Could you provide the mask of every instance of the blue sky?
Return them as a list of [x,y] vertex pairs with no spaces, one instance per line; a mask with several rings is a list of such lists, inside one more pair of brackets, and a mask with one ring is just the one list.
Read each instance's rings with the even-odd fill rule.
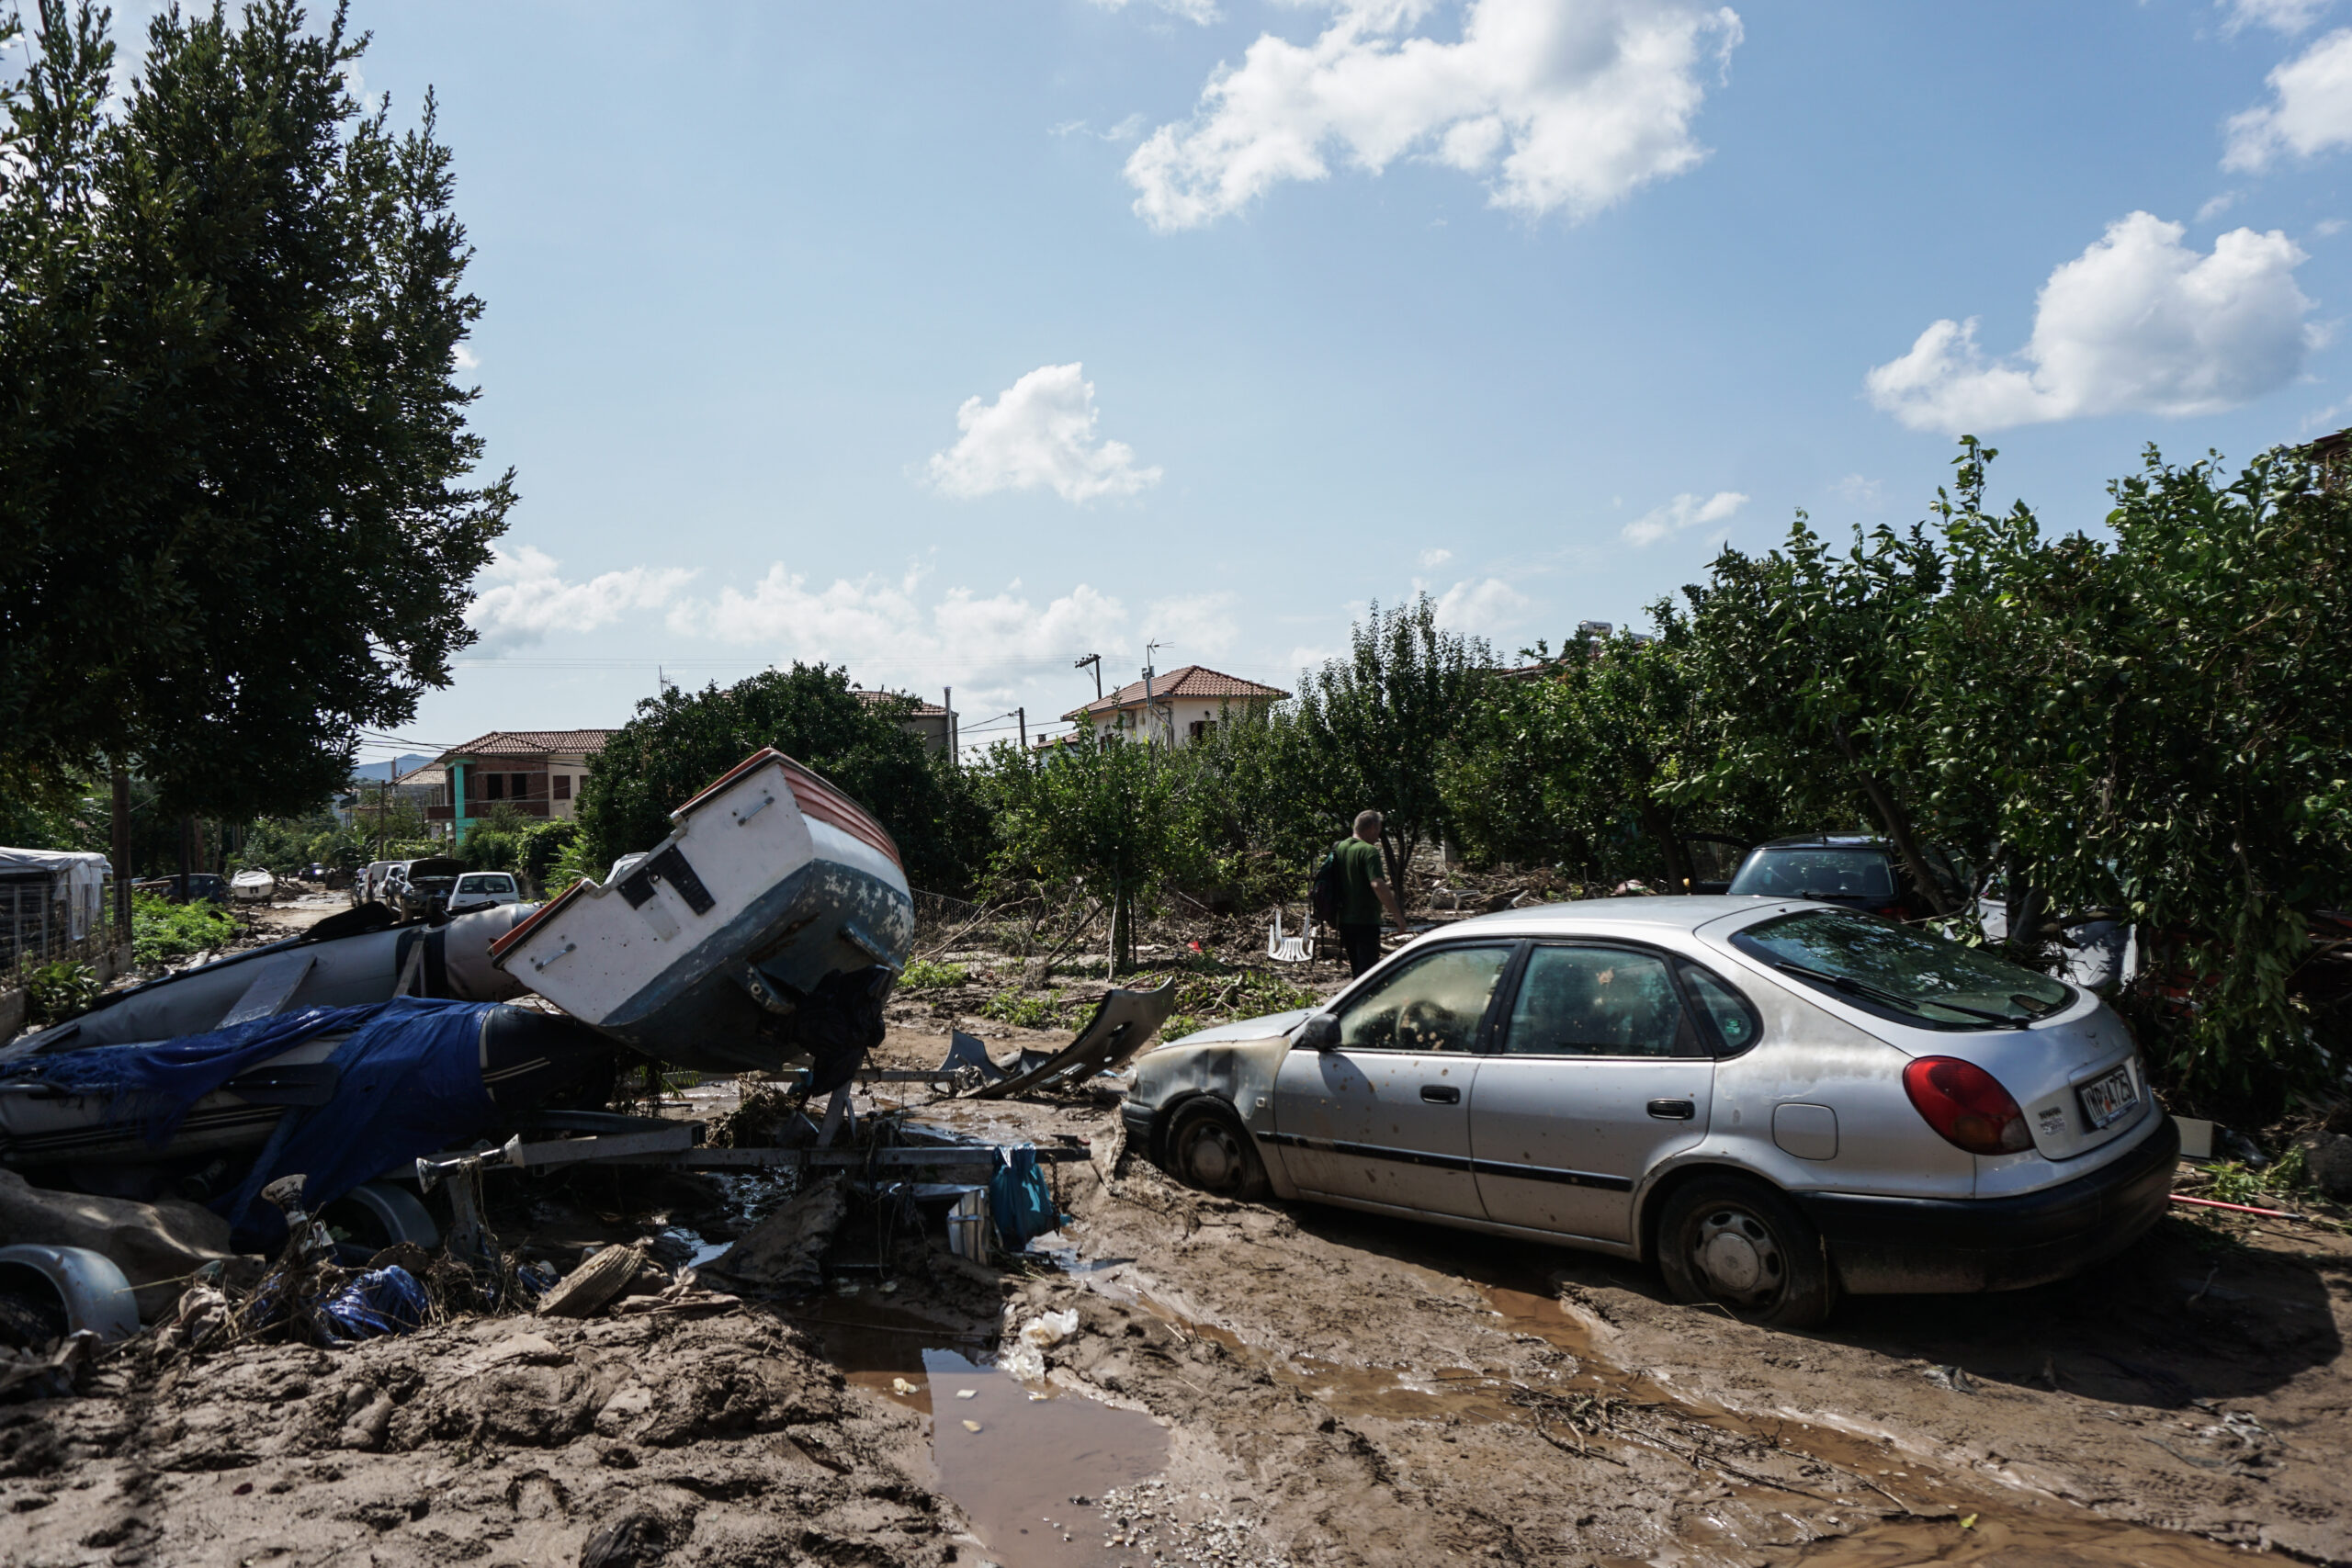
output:
[[1130,679],[1156,637],[1160,668],[1198,661],[1285,686],[1373,602],[1430,591],[1453,623],[1510,650],[1590,618],[1631,622],[1728,543],[1767,548],[1802,507],[1827,528],[1920,516],[1966,428],[2002,448],[1996,483],[2061,527],[2094,526],[2143,445],[2237,457],[2352,421],[2343,339],[2352,118],[2352,0],[2172,0],[1713,8],[1662,0],[1028,1],[661,6],[357,1],[366,85],[406,114],[435,85],[487,311],[470,347],[479,429],[524,496],[476,614],[485,641],[402,733],[444,745],[485,730],[619,724],[657,672],[697,685],[796,658],[846,663],[860,682],[956,693],[970,739],[1017,703],[1036,721],[1093,694],[1081,654]]

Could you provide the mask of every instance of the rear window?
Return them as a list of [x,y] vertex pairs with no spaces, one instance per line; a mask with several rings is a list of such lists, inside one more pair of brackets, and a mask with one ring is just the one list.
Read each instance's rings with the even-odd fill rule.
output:
[[1896,894],[1891,863],[1884,852],[1871,848],[1760,848],[1751,854],[1729,885],[1729,894],[1781,897],[1891,898]]
[[1734,946],[1802,983],[1832,992],[1872,1012],[1922,1027],[1960,1030],[2020,1024],[2058,1010],[2072,994],[2065,985],[1996,956],[1897,923],[1845,910],[1821,909],[1769,919],[1732,935]]
[[477,875],[463,876],[457,887],[458,893],[485,894],[511,893],[514,889],[511,879],[504,874]]

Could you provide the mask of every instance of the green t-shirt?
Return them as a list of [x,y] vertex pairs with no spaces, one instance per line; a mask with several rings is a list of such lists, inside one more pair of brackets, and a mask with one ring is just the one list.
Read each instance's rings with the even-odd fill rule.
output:
[[1337,843],[1333,852],[1339,863],[1342,892],[1338,923],[1362,925],[1379,924],[1385,911],[1372,886],[1374,881],[1386,879],[1385,863],[1379,847],[1351,836]]

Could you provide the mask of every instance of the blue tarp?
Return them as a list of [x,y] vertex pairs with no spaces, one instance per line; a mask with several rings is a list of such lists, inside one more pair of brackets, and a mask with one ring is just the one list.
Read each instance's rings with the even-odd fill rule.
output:
[[1018,1252],[1034,1237],[1057,1229],[1062,1221],[1042,1167],[1037,1163],[1034,1145],[1021,1145],[1002,1150],[1002,1162],[989,1182],[989,1209],[1004,1247]]
[[143,1120],[149,1143],[164,1145],[194,1104],[240,1073],[320,1033],[351,1031],[327,1059],[341,1074],[328,1104],[288,1109],[238,1190],[215,1204],[235,1226],[262,1188],[284,1174],[305,1174],[304,1204],[314,1211],[385,1170],[489,1133],[497,1122],[495,1106],[481,1083],[479,1040],[482,1016],[493,1005],[398,997],[384,1003],[345,1009],[318,1009],[155,1044],[96,1047],[24,1061],[9,1076],[38,1078],[64,1090],[107,1097],[111,1121]]

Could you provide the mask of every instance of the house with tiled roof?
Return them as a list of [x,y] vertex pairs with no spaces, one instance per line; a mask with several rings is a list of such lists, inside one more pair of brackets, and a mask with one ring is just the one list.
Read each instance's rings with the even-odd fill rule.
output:
[[600,728],[544,731],[492,731],[437,757],[430,767],[441,770],[443,776],[437,799],[424,807],[428,824],[447,824],[453,838],[461,843],[471,826],[496,806],[529,818],[567,818],[571,817],[589,765],[616,730]]
[[1283,690],[1194,664],[1151,674],[1063,716],[1066,720],[1089,726],[1096,734],[1150,739],[1174,748],[1200,739],[1229,716],[1250,709],[1261,709],[1290,695]]
[[900,716],[901,728],[917,736],[931,751],[947,752],[954,740],[956,714],[946,705],[927,703],[910,694],[853,688],[853,694],[869,706],[888,703],[910,705]]

